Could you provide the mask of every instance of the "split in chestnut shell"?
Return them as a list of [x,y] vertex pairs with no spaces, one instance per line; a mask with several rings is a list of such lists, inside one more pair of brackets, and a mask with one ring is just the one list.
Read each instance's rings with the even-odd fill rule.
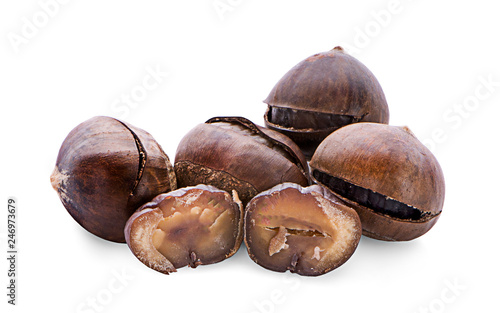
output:
[[98,116],[81,123],[70,132],[60,148],[55,167],[50,179],[53,187],[58,193],[63,204],[71,216],[84,228],[100,238],[121,243],[125,242],[123,230],[128,219],[140,206],[159,194],[176,188],[175,174],[169,159],[160,146],[148,132],[111,117]]
[[320,144],[310,163],[312,180],[328,188],[356,210],[360,216],[363,227],[363,235],[377,239],[391,241],[403,241],[415,239],[430,230],[437,221],[444,205],[445,185],[443,172],[436,158],[415,136],[407,127],[398,127],[375,123],[358,123],[343,127],[330,135]]
[[340,46],[329,51],[316,54],[299,63],[281,78],[264,101],[269,106],[263,118],[267,127],[281,132],[288,136],[298,144],[307,159],[311,158],[316,148],[324,138],[337,129],[346,125],[359,122],[374,122],[387,124],[389,120],[389,111],[385,96],[379,83],[370,70],[359,61],[345,52]]

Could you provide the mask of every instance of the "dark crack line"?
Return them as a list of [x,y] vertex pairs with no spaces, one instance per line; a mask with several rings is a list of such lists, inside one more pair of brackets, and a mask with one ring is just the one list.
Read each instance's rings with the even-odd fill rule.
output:
[[[306,237],[321,237],[325,238],[327,237],[331,237],[329,234],[320,232],[321,231],[315,230],[306,230],[287,228],[285,227],[287,234],[292,235],[294,235]],[[264,227],[269,230],[278,231],[280,227]]]

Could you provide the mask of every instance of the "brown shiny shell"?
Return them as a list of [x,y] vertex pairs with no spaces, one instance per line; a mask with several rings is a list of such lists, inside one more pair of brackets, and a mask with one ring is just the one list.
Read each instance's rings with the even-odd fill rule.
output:
[[209,120],[205,123],[197,126],[184,136],[177,149],[175,160],[175,169],[179,187],[191,186],[199,184],[212,185],[229,192],[236,190],[240,197],[241,201],[245,204],[258,193],[282,182],[294,182],[304,186],[308,185],[308,177],[307,164],[299,148],[287,137],[277,132],[260,127],[243,117],[217,117]]
[[363,226],[364,234],[374,238],[386,240],[411,240],[427,232],[437,220],[443,208],[445,192],[444,176],[437,159],[414,135],[407,127],[397,127],[374,123],[359,123],[346,126],[336,131],[326,138],[317,149],[310,163],[313,179],[322,185],[332,187],[333,181],[349,184],[351,190],[358,188],[365,198],[373,195],[386,204],[390,202],[413,212],[417,217],[402,218],[396,214],[373,210],[371,204],[360,205],[359,194],[356,198],[340,194],[341,197],[355,208],[360,216]]
[[58,193],[63,204],[72,217],[84,228],[95,235],[104,239],[116,242],[124,243],[125,239],[123,231],[126,222],[137,208],[160,193],[176,188],[175,176],[172,165],[160,146],[151,135],[143,130],[110,117],[98,116],[85,121],[73,129],[68,135],[61,146],[57,159],[55,168],[51,176],[51,184]]
[[[316,54],[304,60],[295,66],[281,78],[264,101],[268,105],[268,109],[264,117],[266,126],[285,134],[295,141],[301,148],[306,156],[310,157],[319,143],[330,133],[348,123],[365,122],[389,123],[389,111],[385,96],[381,87],[377,80],[370,70],[359,61],[345,52],[341,47],[337,47],[332,50]],[[275,121],[272,111],[277,108],[286,109],[286,124],[282,121]],[[318,124],[318,120],[324,119],[327,115],[342,119],[348,118],[348,122],[335,119]]]

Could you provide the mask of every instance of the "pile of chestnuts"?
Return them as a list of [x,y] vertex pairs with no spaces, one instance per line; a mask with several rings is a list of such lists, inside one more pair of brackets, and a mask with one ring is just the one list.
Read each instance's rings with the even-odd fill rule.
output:
[[375,77],[361,62],[349,55],[340,47],[313,55],[293,67],[274,87],[265,101],[268,106],[264,116],[265,128],[243,117],[214,117],[196,126],[180,140],[173,164],[153,137],[144,130],[110,117],[94,117],[82,123],[72,130],[62,144],[50,181],[67,211],[80,225],[91,233],[106,240],[127,244],[132,252],[142,263],[159,272],[169,274],[186,265],[193,268],[222,261],[235,254],[243,241],[251,259],[264,268],[280,272],[289,271],[300,275],[317,276],[329,272],[345,263],[355,251],[362,235],[385,241],[406,241],[415,239],[430,230],[439,218],[443,207],[445,190],[443,173],[437,160],[407,127],[390,126],[388,105],[381,87]]

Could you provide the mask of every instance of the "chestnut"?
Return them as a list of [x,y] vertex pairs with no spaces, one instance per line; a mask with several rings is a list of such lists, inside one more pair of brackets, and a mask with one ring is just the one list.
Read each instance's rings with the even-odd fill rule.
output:
[[61,147],[57,159],[55,168],[50,178],[53,188],[57,191],[64,206],[72,217],[84,228],[93,234],[104,239],[116,242],[124,243],[125,239],[123,231],[128,218],[136,211],[139,206],[149,201],[156,195],[176,188],[175,174],[169,159],[160,146],[149,133],[131,125],[110,117],[98,116],[81,123],[68,134]]
[[215,117],[193,128],[180,142],[176,152],[174,167],[179,187],[192,186],[198,184],[212,185],[228,192],[236,190],[244,205],[259,192],[266,190],[282,182],[294,182],[306,186],[308,182],[308,168],[304,157],[297,146],[289,138],[278,132],[260,127],[243,117]]
[[265,124],[268,128],[282,132],[297,143],[309,161],[315,150],[322,140],[338,128],[355,122],[375,122],[388,124],[389,120],[389,111],[385,96],[381,87],[377,80],[370,70],[359,61],[345,52],[340,46],[334,49],[311,56],[299,63],[285,74],[278,82],[264,101],[269,106],[264,116]]
[[310,165],[314,181],[328,188],[356,210],[360,217],[363,227],[363,234],[372,238],[389,241],[405,241],[414,239],[426,233],[438,220],[444,203],[445,187],[443,172],[436,158],[415,136],[407,127],[399,127],[373,123],[359,123],[346,126],[329,135],[319,146],[312,158]]
[[233,255],[238,249],[242,243],[243,208],[236,192],[230,194],[212,186],[202,185],[187,187],[159,195],[150,202],[143,205],[129,219],[125,228],[125,236],[127,244],[135,256],[143,263],[154,270],[167,274],[174,272],[178,269],[187,265],[193,268],[222,261]]
[[244,237],[249,256],[258,264],[265,268],[279,272],[284,272],[288,270],[293,273],[309,276],[316,276],[324,274],[340,266],[349,259],[356,249],[360,239],[362,229],[360,219],[354,210],[345,205],[328,190],[317,185],[313,185],[305,188],[293,183],[283,183],[259,194],[249,202],[245,210]]

